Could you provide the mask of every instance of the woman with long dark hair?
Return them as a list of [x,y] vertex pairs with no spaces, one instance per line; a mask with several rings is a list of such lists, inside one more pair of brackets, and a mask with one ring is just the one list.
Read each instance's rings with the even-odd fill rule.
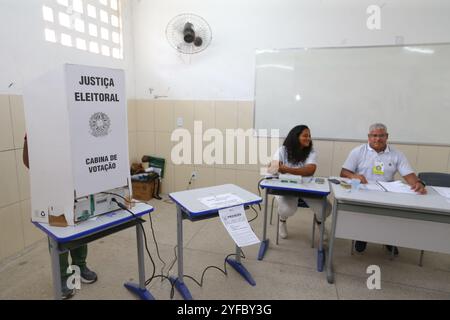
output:
[[[313,176],[317,167],[317,155],[313,148],[310,130],[306,125],[299,125],[291,129],[283,144],[275,154],[272,162],[268,171],[273,173],[277,172],[283,174],[290,174],[304,176]],[[298,197],[292,196],[276,196],[278,204],[278,213],[280,218],[279,231],[280,238],[287,238],[287,218],[295,214],[298,207]],[[314,212],[316,222],[321,223],[321,216],[322,204],[321,200],[310,199],[305,201]],[[331,212],[331,204],[327,205],[327,217]]]

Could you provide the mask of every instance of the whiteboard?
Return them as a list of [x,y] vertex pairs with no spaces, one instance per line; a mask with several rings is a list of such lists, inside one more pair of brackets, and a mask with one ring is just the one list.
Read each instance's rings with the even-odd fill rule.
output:
[[285,137],[291,128],[299,124],[305,124],[310,127],[313,138],[337,140],[366,140],[369,126],[376,122],[384,123],[388,128],[390,142],[441,145],[450,145],[450,43],[429,45],[323,48],[312,48],[273,50],[257,50],[256,55],[255,106],[254,123],[256,129],[279,129],[281,137]]

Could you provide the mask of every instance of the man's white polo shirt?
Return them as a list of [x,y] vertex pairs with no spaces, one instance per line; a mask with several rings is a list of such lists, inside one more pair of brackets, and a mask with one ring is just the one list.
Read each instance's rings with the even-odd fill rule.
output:
[[407,159],[403,153],[388,145],[384,151],[378,153],[368,144],[364,144],[353,149],[346,160],[342,167],[355,173],[365,176],[368,181],[393,181],[395,173],[398,171],[402,177],[414,172]]

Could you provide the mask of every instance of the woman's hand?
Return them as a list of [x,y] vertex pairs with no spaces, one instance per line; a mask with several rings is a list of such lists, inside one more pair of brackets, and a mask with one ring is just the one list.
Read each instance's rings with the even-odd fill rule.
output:
[[279,161],[271,161],[271,162],[268,167],[268,173],[274,175],[278,173],[279,171]]

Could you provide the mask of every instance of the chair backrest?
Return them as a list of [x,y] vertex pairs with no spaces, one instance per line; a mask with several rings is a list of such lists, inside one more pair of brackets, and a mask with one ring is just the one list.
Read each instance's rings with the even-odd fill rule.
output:
[[442,187],[450,187],[450,174],[446,173],[430,172],[421,172],[423,173],[419,173],[418,177],[422,180],[428,185]]

